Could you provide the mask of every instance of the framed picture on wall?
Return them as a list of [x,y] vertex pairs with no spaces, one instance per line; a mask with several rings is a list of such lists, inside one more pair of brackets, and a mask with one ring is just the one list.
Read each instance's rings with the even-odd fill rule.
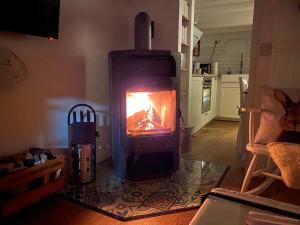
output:
[[193,56],[200,56],[200,40],[199,40],[193,50]]

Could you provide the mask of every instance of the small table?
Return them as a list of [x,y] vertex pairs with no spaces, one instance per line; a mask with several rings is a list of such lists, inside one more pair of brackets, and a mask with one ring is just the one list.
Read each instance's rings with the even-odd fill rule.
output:
[[202,204],[200,208],[192,220],[189,225],[239,225],[252,224],[248,216],[250,211],[250,214],[270,215],[272,216],[276,215],[286,219],[290,219],[298,221],[300,225],[300,207],[298,206],[288,204],[265,198],[242,193],[228,190],[224,189],[215,189],[202,198]]

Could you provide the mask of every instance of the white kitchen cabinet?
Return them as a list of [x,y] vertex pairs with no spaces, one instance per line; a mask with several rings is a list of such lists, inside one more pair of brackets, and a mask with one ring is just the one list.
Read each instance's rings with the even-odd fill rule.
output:
[[217,107],[217,80],[219,80],[215,77],[212,78],[211,95],[211,100],[210,111],[207,112],[202,114],[202,106],[203,84],[204,78],[202,77],[192,77],[191,104],[191,113],[192,125],[194,128],[194,133],[196,132],[203,127],[213,119],[216,117]]
[[194,128],[194,132],[198,131],[201,127],[201,123],[202,105],[202,100],[203,82],[203,78],[201,77],[193,77],[192,80],[191,100],[191,113],[192,125]]
[[239,77],[246,78],[248,78],[248,74],[235,74],[233,75],[222,75],[221,78],[219,91],[220,91],[218,100],[219,108],[218,117],[223,119],[236,120],[240,118],[237,107],[240,107],[240,92],[239,81]]
[[238,109],[237,106],[239,107],[240,105],[240,99],[239,86],[236,87],[234,84],[224,86],[223,87],[221,83],[220,102],[220,110],[219,117],[229,118],[234,119],[239,119]]

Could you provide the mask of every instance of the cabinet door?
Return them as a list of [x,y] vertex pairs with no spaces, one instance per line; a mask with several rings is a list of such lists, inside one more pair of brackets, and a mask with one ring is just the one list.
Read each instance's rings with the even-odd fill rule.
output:
[[234,118],[238,119],[239,117],[237,106],[241,105],[240,104],[240,97],[239,88],[237,87],[221,87],[220,102],[220,117],[230,118]]
[[203,79],[199,78],[198,80],[194,79],[192,82],[192,88],[191,111],[192,125],[195,129],[195,131],[199,129],[198,128],[201,124],[201,117],[202,105],[202,101]]

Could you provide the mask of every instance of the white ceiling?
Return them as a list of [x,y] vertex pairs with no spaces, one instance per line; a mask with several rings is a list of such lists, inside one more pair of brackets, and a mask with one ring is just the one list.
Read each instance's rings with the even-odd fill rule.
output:
[[253,22],[254,0],[195,0],[195,22],[197,22],[196,26],[202,30],[211,29],[215,30],[220,28],[222,29],[227,28],[234,29],[238,29],[238,27],[251,27]]

